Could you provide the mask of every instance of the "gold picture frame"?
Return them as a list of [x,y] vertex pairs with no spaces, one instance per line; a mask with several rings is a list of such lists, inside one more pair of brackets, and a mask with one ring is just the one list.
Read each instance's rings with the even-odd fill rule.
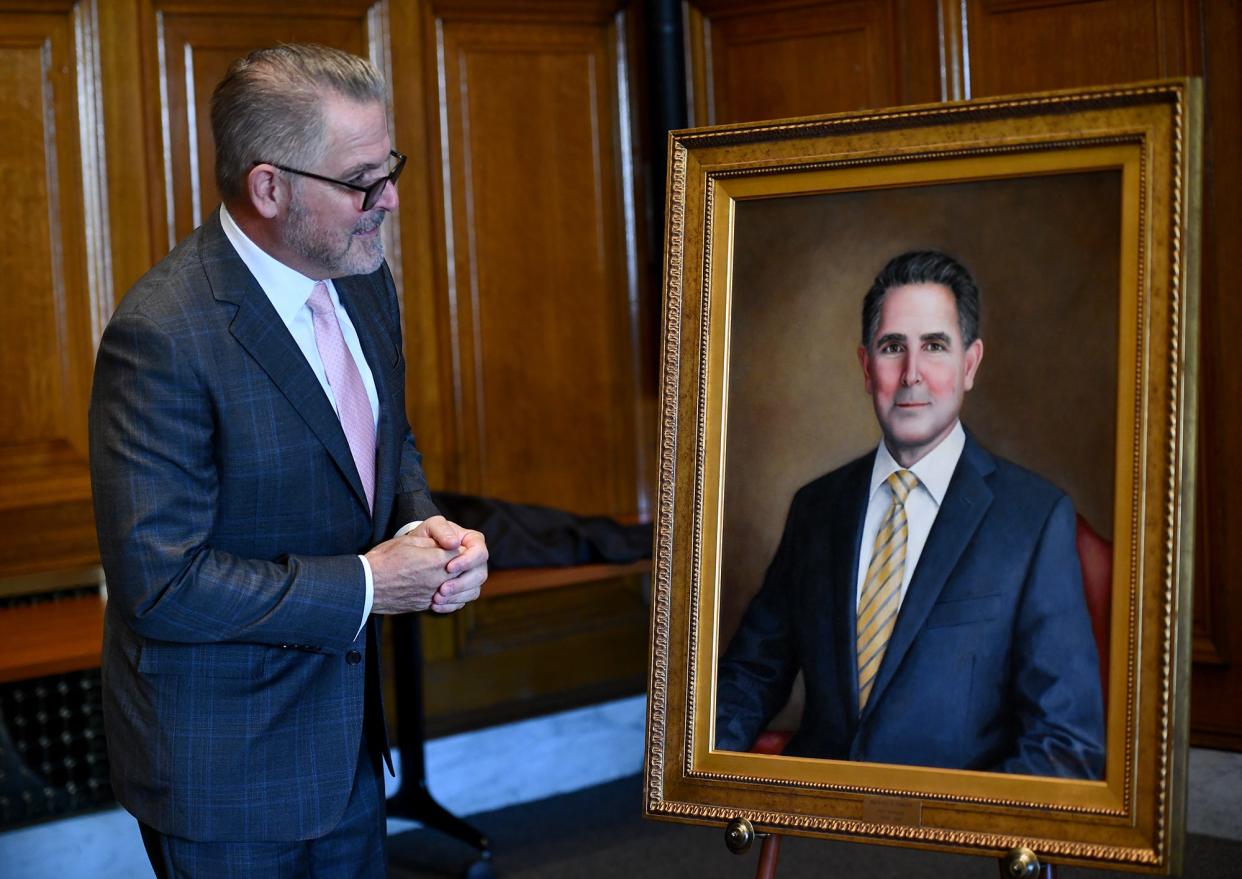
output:
[[[670,135],[661,396],[661,426],[644,811],[651,818],[713,824],[745,818],[762,830],[996,856],[1022,846],[1048,861],[1166,874],[1180,867],[1186,779],[1197,324],[1200,87],[1189,79],[679,131]],[[925,247],[950,248],[975,270],[984,298],[983,338],[993,335],[979,383],[995,363],[993,391],[963,417],[990,424],[985,441],[1071,485],[1069,493],[1111,539],[1111,594],[1104,645],[1106,755],[1102,781],[734,752],[714,749],[715,671],[731,630],[771,556],[796,486],[866,450],[867,402],[855,359],[862,294],[889,254]]]

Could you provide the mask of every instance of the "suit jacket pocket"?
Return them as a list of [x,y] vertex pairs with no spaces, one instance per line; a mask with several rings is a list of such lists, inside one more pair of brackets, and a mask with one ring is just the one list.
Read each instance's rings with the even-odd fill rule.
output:
[[1002,594],[993,594],[938,602],[932,607],[925,624],[925,628],[933,628],[955,626],[992,620],[1000,616],[1002,604]]
[[200,676],[204,677],[253,679],[263,677],[267,649],[259,645],[231,643],[211,644],[183,644],[163,642],[146,642],[140,646],[138,670],[144,673]]

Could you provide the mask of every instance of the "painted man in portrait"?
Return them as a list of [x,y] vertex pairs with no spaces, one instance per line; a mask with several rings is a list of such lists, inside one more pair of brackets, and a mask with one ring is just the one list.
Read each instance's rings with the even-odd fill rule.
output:
[[922,251],[898,255],[885,266],[864,298],[859,362],[883,437],[874,451],[803,486],[793,498],[778,549],[718,668],[715,748],[745,751],[787,701],[798,672],[804,675],[806,696],[802,721],[784,753],[810,757],[1093,779],[1103,777],[1104,728],[1099,667],[1075,545],[1076,517],[1069,497],[1044,479],[986,451],[959,421],[965,393],[972,389],[985,349],[979,334],[980,294],[967,268],[942,252]]

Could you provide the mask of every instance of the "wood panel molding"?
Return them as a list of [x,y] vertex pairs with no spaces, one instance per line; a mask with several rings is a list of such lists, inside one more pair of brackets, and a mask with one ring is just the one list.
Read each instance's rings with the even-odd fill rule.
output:
[[436,69],[434,51],[434,26],[428,2],[387,4],[388,45],[392,47],[390,63],[394,141],[409,158],[400,183],[400,290],[406,358],[406,395],[408,418],[415,434],[429,483],[437,487],[455,484],[451,448],[452,437],[451,376],[443,327],[447,326],[447,312],[436,282],[443,272],[444,257],[437,244],[442,240],[434,186],[439,177],[436,124]]
[[471,21],[496,24],[504,22],[536,21],[587,24],[606,24],[627,6],[625,0],[527,0],[521,3],[510,0],[432,0],[431,12],[438,21]]
[[435,17],[441,179],[437,183],[446,264],[442,284],[452,376],[457,487],[471,492],[590,513],[634,514],[637,502],[637,278],[632,180],[626,167],[630,142],[624,14],[602,20],[479,21],[472,17]]
[[756,0],[695,0],[686,5],[685,30],[692,125],[759,120],[937,100],[942,91],[935,6],[892,2],[760,2]]
[[1192,0],[967,0],[963,67],[969,71],[969,97],[1128,82],[1180,75],[1197,68],[1197,21]]
[[[405,299],[411,421],[427,456],[432,486],[589,513],[642,514],[648,491],[643,472],[655,431],[645,429],[640,321],[654,294],[640,285],[641,239],[634,155],[632,65],[641,55],[630,5],[614,2],[427,0],[413,16],[409,7],[392,9],[393,33],[420,46],[418,70],[408,57],[397,60],[395,105],[404,108],[402,138],[426,157],[423,175],[406,185],[408,291]],[[428,727],[442,732],[638,690],[645,661],[646,608],[634,578],[606,583],[566,583],[558,572],[498,572],[481,600],[450,619],[423,619]]]
[[0,126],[6,133],[0,148],[0,164],[6,168],[7,208],[0,267],[11,294],[0,299],[0,405],[9,415],[0,428],[0,515],[10,526],[0,550],[0,579],[48,570],[62,563],[41,548],[40,519],[74,509],[61,538],[68,538],[67,552],[79,561],[94,554],[94,541],[77,539],[90,525],[85,419],[95,343],[112,301],[108,212],[105,208],[106,159],[100,127],[99,38],[96,2],[44,4],[39,11],[0,11],[0,79],[7,84],[0,96]]

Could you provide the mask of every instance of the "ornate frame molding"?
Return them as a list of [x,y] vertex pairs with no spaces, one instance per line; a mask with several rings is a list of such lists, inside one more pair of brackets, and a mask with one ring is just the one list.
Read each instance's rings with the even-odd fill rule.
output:
[[[1201,101],[1198,81],[1175,81],[673,132],[669,152],[658,506],[654,573],[645,809],[649,817],[722,824],[740,816],[771,830],[996,855],[1021,844],[1056,861],[1156,872],[1178,869],[1183,832],[1189,652],[1197,305],[1198,189]],[[727,390],[716,363],[728,306],[732,231],[717,226],[736,200],[834,192],[833,175],[849,170],[852,189],[867,188],[859,176],[896,168],[915,186],[924,170],[955,162],[953,172],[929,171],[928,183],[1056,173],[1062,159],[1067,173],[1091,150],[1113,150],[1132,171],[1133,216],[1121,217],[1133,284],[1119,291],[1119,345],[1134,369],[1118,382],[1117,485],[1130,521],[1118,520],[1114,562],[1112,637],[1124,644],[1124,658],[1110,672],[1108,771],[1104,782],[1083,782],[718,752],[709,747],[712,666],[716,657],[714,561],[704,568],[704,552],[720,541],[720,473],[709,465],[724,453],[720,407]],[[923,808],[920,826],[861,820],[867,799],[901,797]]]

